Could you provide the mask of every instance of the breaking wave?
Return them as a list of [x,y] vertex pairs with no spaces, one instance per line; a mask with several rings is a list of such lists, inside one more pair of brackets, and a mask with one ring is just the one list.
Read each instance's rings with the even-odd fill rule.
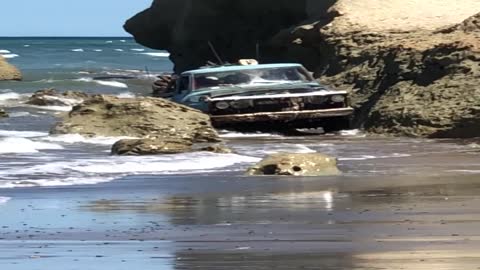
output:
[[155,57],[169,57],[170,55],[170,53],[166,52],[149,52],[145,53],[141,53],[141,54]]
[[80,78],[75,80],[75,81],[86,82],[93,82],[101,85],[113,87],[118,88],[128,88],[128,85],[124,83],[116,81],[95,80],[92,78],[84,77],[86,78]]
[[37,153],[41,150],[60,150],[64,148],[61,145],[49,143],[32,141],[32,140],[26,138],[9,137],[5,138],[0,138],[0,154],[5,154],[28,153]]

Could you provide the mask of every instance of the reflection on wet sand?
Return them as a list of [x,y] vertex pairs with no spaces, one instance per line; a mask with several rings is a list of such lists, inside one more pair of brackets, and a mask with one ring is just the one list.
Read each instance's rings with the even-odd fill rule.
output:
[[130,211],[144,214],[168,216],[165,226],[174,226],[174,230],[151,232],[148,237],[155,239],[159,234],[164,239],[174,242],[176,247],[176,269],[224,269],[228,267],[251,267],[250,269],[369,269],[379,268],[388,269],[470,269],[480,267],[480,212],[478,208],[480,189],[480,177],[475,174],[441,177],[391,177],[387,183],[384,178],[363,177],[319,180],[315,181],[299,180],[294,183],[278,183],[275,192],[264,192],[265,183],[260,181],[251,182],[245,181],[245,185],[259,185],[257,190],[248,188],[211,193],[205,193],[138,200],[97,200],[83,206],[83,210],[107,213]]

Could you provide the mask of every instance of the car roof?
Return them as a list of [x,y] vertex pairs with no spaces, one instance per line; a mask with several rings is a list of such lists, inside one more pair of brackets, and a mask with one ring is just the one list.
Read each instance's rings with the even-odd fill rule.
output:
[[204,68],[193,70],[183,72],[182,75],[193,75],[210,73],[217,72],[241,71],[245,70],[266,69],[273,68],[296,67],[304,67],[300,64],[294,63],[281,63],[279,64],[270,64],[248,65],[240,65],[224,66],[208,68]]

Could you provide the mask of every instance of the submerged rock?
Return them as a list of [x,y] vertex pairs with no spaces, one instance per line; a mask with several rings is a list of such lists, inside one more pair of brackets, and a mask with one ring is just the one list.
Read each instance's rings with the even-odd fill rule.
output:
[[4,118],[9,117],[8,113],[4,110],[5,109],[0,108],[0,118]]
[[201,152],[226,153],[231,153],[232,151],[225,146],[216,144],[204,147],[194,147],[192,141],[176,138],[156,138],[152,139],[149,138],[145,139],[131,139],[121,140],[117,142],[112,146],[111,153],[113,155],[149,155],[174,154],[192,152]]
[[52,134],[79,134],[87,136],[121,136],[139,138],[139,140],[128,140],[118,142],[112,149],[113,154],[154,154],[192,151],[192,144],[219,142],[220,140],[216,131],[211,125],[209,116],[204,114],[197,110],[160,98],[121,98],[104,95],[95,95],[75,107],[63,120],[51,129]]
[[297,154],[287,153],[280,153],[278,154],[274,154],[267,157],[259,163],[247,171],[247,175],[274,175],[297,176],[320,176],[337,175],[341,173],[337,167],[337,162],[336,158],[318,153]]
[[192,151],[192,147],[193,143],[191,141],[173,138],[157,138],[153,139],[141,139],[121,140],[115,143],[112,147],[111,154],[116,155],[149,155],[168,154],[172,154],[183,153]]
[[0,55],[0,81],[11,80],[22,80],[22,75],[20,71],[17,68],[10,64]]
[[72,106],[77,105],[81,103],[90,96],[84,92],[76,91],[72,91],[58,92],[56,89],[50,88],[48,89],[44,89],[36,91],[28,100],[26,103],[31,105],[42,106]]

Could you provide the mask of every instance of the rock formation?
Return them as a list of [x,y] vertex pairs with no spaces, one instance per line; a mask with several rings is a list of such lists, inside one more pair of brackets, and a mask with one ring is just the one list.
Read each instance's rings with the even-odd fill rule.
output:
[[0,81],[11,80],[22,80],[22,75],[19,70],[12,65],[10,64],[0,55]]
[[337,164],[336,158],[317,153],[300,154],[282,153],[274,154],[267,157],[259,163],[247,171],[247,175],[274,175],[297,176],[319,176],[336,175],[340,174]]
[[149,154],[173,152],[189,152],[193,143],[211,143],[220,141],[218,135],[211,125],[209,117],[197,110],[158,98],[121,98],[103,95],[95,95],[78,105],[59,123],[54,126],[51,131],[52,134],[79,134],[87,136],[121,136],[137,138],[146,140],[129,140],[118,143],[113,149],[113,153],[124,154]]
[[151,8],[134,17],[126,23],[125,28],[141,43],[152,48],[169,50],[177,71],[193,68],[215,59],[208,47],[208,41],[212,42],[225,60],[230,61],[254,56],[254,43],[261,42],[261,62],[300,62],[313,71],[320,81],[338,88],[351,90],[356,113],[355,124],[371,132],[424,137],[480,137],[479,103],[480,61],[479,39],[480,0],[313,0],[286,1],[263,0],[253,1],[233,0],[179,1],[155,0]]
[[83,92],[77,91],[71,91],[59,92],[52,88],[48,89],[44,89],[36,91],[27,101],[26,103],[31,105],[42,106],[72,106],[77,105],[81,103],[86,99],[88,99],[89,95]]
[[161,137],[152,139],[151,138],[141,139],[125,139],[117,142],[112,146],[111,153],[114,155],[149,155],[172,154],[191,152],[196,152],[200,151],[204,152],[223,153],[231,153],[231,150],[225,146],[216,144],[205,146],[204,147],[200,146],[195,147],[191,140],[179,138],[174,138],[170,137],[164,138]]
[[8,114],[4,109],[0,108],[0,118],[7,118],[9,115]]

